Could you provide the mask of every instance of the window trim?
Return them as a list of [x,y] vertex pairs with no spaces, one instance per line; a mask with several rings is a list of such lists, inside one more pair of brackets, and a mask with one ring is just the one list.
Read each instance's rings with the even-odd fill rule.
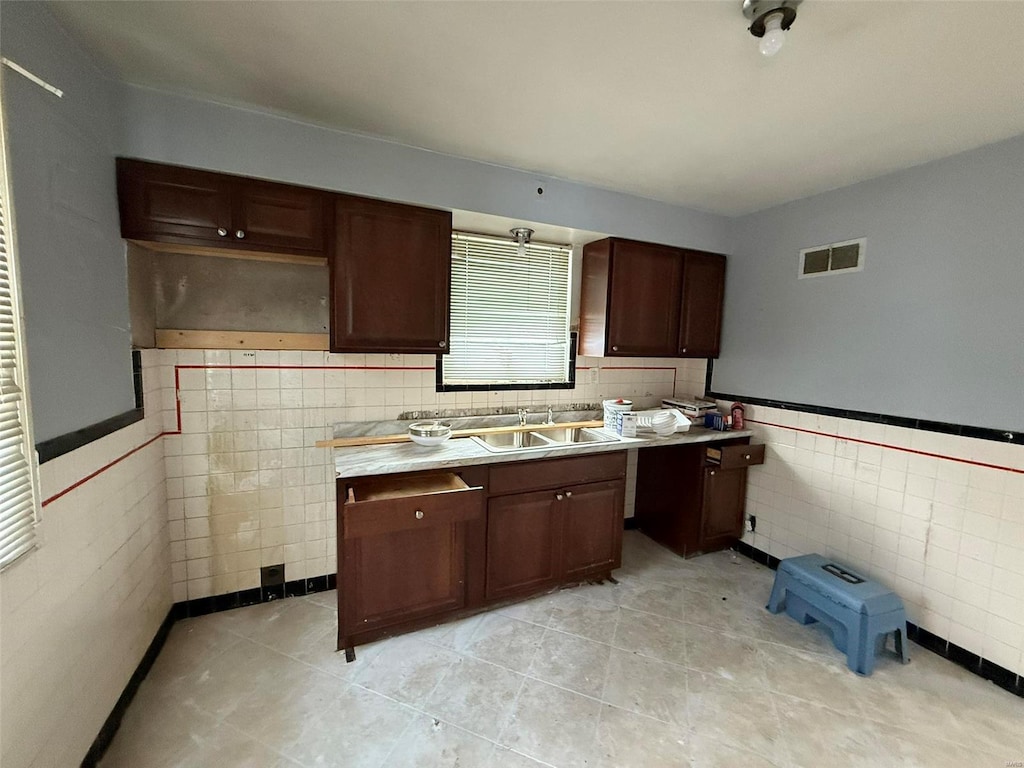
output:
[[[447,355],[437,354],[435,365],[435,391],[440,393],[445,392],[479,392],[502,391],[557,390],[563,389],[571,390],[576,388],[576,370],[578,333],[572,330],[572,304],[574,272],[574,258],[577,254],[577,246],[563,243],[550,243],[537,241],[536,245],[553,246],[569,249],[568,266],[567,324],[570,328],[568,338],[568,369],[565,381],[551,382],[522,382],[500,383],[493,382],[473,383],[444,383],[444,361]],[[452,235],[463,235],[499,240],[505,239],[497,235],[461,230],[453,230]]]

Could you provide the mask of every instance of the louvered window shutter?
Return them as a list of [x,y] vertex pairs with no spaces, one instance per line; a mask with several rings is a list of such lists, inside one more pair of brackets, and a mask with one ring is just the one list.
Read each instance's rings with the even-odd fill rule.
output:
[[[31,447],[27,432],[26,404],[23,389],[20,328],[9,213],[9,201],[5,147],[0,138],[0,169],[3,173],[0,179],[0,568],[5,567],[33,548],[35,541],[36,504]],[[0,136],[4,129],[0,123]]]
[[514,242],[504,239],[465,233],[452,233],[452,266],[450,352],[442,360],[444,385],[498,385],[566,383],[569,379],[570,342],[569,318],[571,247],[530,242],[522,249]]

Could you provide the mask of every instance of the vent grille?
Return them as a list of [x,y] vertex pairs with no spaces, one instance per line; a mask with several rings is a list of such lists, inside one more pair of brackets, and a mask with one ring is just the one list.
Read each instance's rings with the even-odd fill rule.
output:
[[800,265],[799,278],[814,277],[823,275],[858,271],[862,271],[866,239],[862,238],[854,240],[846,241],[800,250]]

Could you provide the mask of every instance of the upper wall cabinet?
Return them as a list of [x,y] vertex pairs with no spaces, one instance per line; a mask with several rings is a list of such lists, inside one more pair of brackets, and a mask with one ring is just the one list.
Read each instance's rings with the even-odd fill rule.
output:
[[450,212],[343,195],[337,197],[335,212],[335,245],[331,265],[331,350],[337,352],[392,352],[442,354],[448,352],[452,216]]
[[610,238],[585,245],[583,259],[580,329],[580,352],[587,356],[713,357],[718,355],[724,283],[725,256],[615,238]]
[[159,243],[170,243],[197,248],[289,254],[323,259],[326,255],[329,194],[319,190],[143,161],[119,158],[117,162],[118,189],[122,236],[128,239]]

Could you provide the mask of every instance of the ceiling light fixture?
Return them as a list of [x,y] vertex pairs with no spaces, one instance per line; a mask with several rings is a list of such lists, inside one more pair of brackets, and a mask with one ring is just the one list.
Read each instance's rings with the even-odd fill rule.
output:
[[764,56],[773,56],[779,52],[785,41],[785,32],[790,29],[796,18],[796,8],[802,0],[742,0],[742,11],[744,16],[752,22],[749,30],[752,35],[760,39],[759,49]]
[[525,227],[517,227],[510,230],[510,232],[515,239],[518,245],[518,255],[521,259],[525,256],[526,246],[530,241],[535,230]]

